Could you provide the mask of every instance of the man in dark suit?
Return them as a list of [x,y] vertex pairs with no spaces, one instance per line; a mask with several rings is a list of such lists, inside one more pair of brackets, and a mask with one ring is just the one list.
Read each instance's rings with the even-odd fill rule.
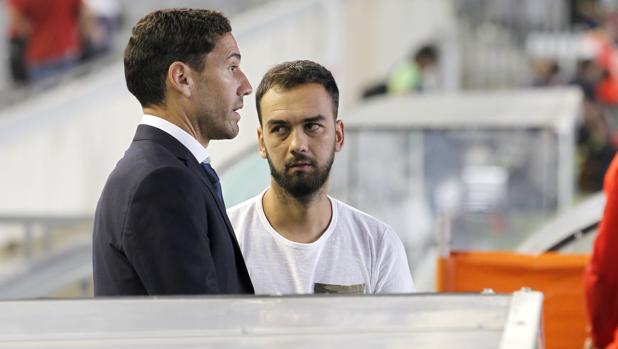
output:
[[241,57],[228,20],[222,14],[206,10],[172,9],[149,13],[134,26],[124,57],[125,75],[129,91],[138,99],[144,110],[144,115],[131,145],[110,175],[101,195],[95,215],[93,243],[94,287],[96,296],[184,294],[228,294],[253,293],[253,287],[225,209],[218,177],[210,165],[210,156],[205,148],[212,139],[230,139],[238,134],[239,109],[243,107],[243,97],[252,91],[251,85],[239,67]]

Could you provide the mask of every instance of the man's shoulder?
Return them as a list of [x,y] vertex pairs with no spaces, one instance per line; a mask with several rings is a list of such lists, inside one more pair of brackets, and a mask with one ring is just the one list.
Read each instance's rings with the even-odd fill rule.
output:
[[239,242],[241,249],[245,248],[245,236],[253,236],[247,233],[256,228],[256,224],[259,220],[258,215],[261,208],[261,201],[262,193],[261,193],[253,197],[232,207],[227,210],[228,217],[232,225]]
[[139,140],[131,143],[124,155],[118,162],[114,171],[117,172],[127,169],[136,173],[145,173],[155,171],[161,168],[177,168],[181,170],[189,171],[185,161],[176,156],[167,148],[161,144],[151,140]]
[[132,141],[124,156],[125,158],[136,157],[140,157],[149,162],[178,162],[178,159],[169,146],[158,140],[154,139],[139,139]]
[[370,228],[382,230],[391,228],[388,225],[377,218],[363,211],[335,198],[329,197],[332,201],[337,210],[338,220],[346,220],[354,223],[355,224],[364,225]]
[[259,205],[263,192],[257,195],[246,200],[227,209],[227,213],[230,220],[233,223],[243,217],[253,213],[261,206]]
[[401,243],[398,235],[390,225],[371,215],[347,204],[331,197],[337,210],[337,224],[357,238],[366,239],[377,246],[383,246]]
[[121,190],[129,193],[133,193],[141,188],[143,189],[148,187],[165,185],[167,187],[159,189],[183,188],[193,188],[200,184],[198,177],[189,168],[185,163],[168,152],[164,148],[149,144],[135,144],[135,141],[129,148],[118,162],[110,174],[104,188],[104,192]]

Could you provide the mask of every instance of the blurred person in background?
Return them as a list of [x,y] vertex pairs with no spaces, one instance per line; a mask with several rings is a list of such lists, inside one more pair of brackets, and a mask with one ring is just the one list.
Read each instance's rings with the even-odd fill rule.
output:
[[571,19],[570,18],[572,26],[577,29],[594,29],[601,25],[602,21],[602,11],[598,0],[569,0]]
[[584,97],[582,110],[583,120],[578,126],[576,137],[577,147],[577,156],[579,172],[577,178],[578,187],[581,192],[588,193],[594,193],[603,189],[603,179],[615,153],[616,148],[612,140],[612,136],[609,124],[606,116],[607,112],[606,107],[599,103],[594,98]]
[[91,19],[88,32],[82,33],[82,43],[83,47],[81,56],[81,60],[84,61],[100,56],[109,52],[112,47],[114,36],[118,31],[123,21],[123,14],[121,4],[116,0],[85,0],[88,8],[91,14]]
[[[24,34],[14,27],[17,24],[10,20],[8,31],[9,47],[9,70],[11,78],[16,85],[22,85],[27,83],[27,73],[25,61],[26,47],[27,39]],[[17,16],[11,12],[15,11],[12,7],[8,7],[9,14],[9,18],[14,18]]]
[[595,93],[600,102],[609,105],[618,105],[618,51],[616,44],[618,41],[618,13],[609,13],[606,17],[602,25],[595,29],[588,32],[586,36],[587,43],[592,47],[595,62],[600,68],[604,72],[597,86]]
[[605,208],[594,244],[591,258],[585,272],[585,286],[587,311],[590,337],[594,348],[603,349],[618,349],[618,209],[618,157],[614,157],[604,181],[604,190],[606,197]]
[[577,69],[571,83],[580,87],[585,97],[582,111],[583,119],[578,128],[577,138],[579,170],[578,179],[578,184],[581,191],[591,193],[603,189],[603,179],[612,160],[618,144],[617,124],[615,116],[618,105],[618,51],[615,46],[618,38],[618,15],[614,13],[605,14],[601,13],[597,1],[582,1],[582,6],[590,8],[584,12],[593,14],[600,21],[586,33],[586,45],[591,48],[592,59],[578,62]]
[[260,125],[257,132],[260,156],[268,161],[271,174],[271,184],[263,192],[228,211],[246,261],[257,294],[355,293],[405,293],[415,291],[402,241],[390,226],[328,195],[328,179],[335,153],[341,151],[344,141],[344,125],[337,117],[339,94],[338,87],[330,71],[318,64],[310,61],[294,61],[280,64],[270,69],[263,78],[256,93],[256,103]]
[[388,78],[387,87],[387,93],[395,95],[399,95],[424,91],[437,88],[437,81],[436,70],[439,60],[439,54],[437,48],[432,45],[425,45],[419,49],[404,62],[396,66]]
[[610,114],[607,106],[599,100],[598,87],[604,76],[604,72],[598,64],[592,59],[582,59],[577,62],[576,71],[569,84],[580,88],[584,97],[582,111],[583,121],[578,123],[576,136],[577,146],[577,157],[579,172],[577,178],[578,187],[581,192],[592,193],[602,190],[604,176],[614,155],[616,147],[615,137],[612,133],[612,127],[608,119]]
[[541,58],[537,58],[532,61],[532,76],[533,74],[532,83],[532,87],[546,87],[564,85],[565,82],[561,74],[561,70],[559,64],[554,60]]
[[243,98],[252,92],[252,87],[240,67],[241,56],[228,19],[218,12],[196,9],[171,9],[152,12],[141,19],[134,26],[123,57],[127,88],[140,102],[144,114],[131,144],[108,178],[98,203],[95,215],[93,239],[93,267],[95,296],[221,294],[253,294],[253,287],[232,227],[226,214],[220,181],[211,164],[211,158],[206,148],[212,140],[235,138],[238,133],[239,111],[243,106]]
[[579,59],[576,65],[576,71],[569,84],[579,87],[586,98],[590,100],[596,100],[596,90],[599,83],[603,77],[603,70],[591,59]]
[[386,79],[373,84],[364,89],[362,96],[363,100],[387,94],[392,95],[401,95],[421,92],[427,90],[432,90],[438,88],[438,81],[437,68],[439,61],[439,54],[437,49],[434,45],[428,44],[419,49],[405,61],[396,65],[393,70]]
[[14,36],[25,41],[24,65],[26,69],[27,80],[33,83],[74,67],[78,62],[81,53],[80,38],[81,33],[87,30],[89,23],[87,10],[82,0],[7,0],[9,19],[9,27],[14,32]]

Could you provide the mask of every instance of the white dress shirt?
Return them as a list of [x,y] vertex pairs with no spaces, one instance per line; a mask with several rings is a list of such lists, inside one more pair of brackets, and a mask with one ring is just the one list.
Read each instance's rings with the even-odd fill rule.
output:
[[144,114],[140,122],[140,124],[152,126],[165,132],[176,139],[188,149],[195,157],[198,163],[210,163],[211,159],[205,147],[187,132],[176,125],[162,118],[152,115]]

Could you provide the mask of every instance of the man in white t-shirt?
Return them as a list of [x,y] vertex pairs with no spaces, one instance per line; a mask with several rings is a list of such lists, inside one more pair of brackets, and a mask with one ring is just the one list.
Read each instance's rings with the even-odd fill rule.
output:
[[256,94],[256,102],[260,125],[257,131],[260,155],[268,161],[271,173],[271,185],[257,196],[228,210],[228,215],[234,227],[256,294],[357,293],[407,293],[415,290],[402,243],[391,227],[370,216],[327,195],[329,174],[334,158],[334,153],[340,151],[344,142],[344,125],[337,117],[339,93],[335,80],[327,69],[312,61],[295,61],[280,64],[269,70],[262,80]]

